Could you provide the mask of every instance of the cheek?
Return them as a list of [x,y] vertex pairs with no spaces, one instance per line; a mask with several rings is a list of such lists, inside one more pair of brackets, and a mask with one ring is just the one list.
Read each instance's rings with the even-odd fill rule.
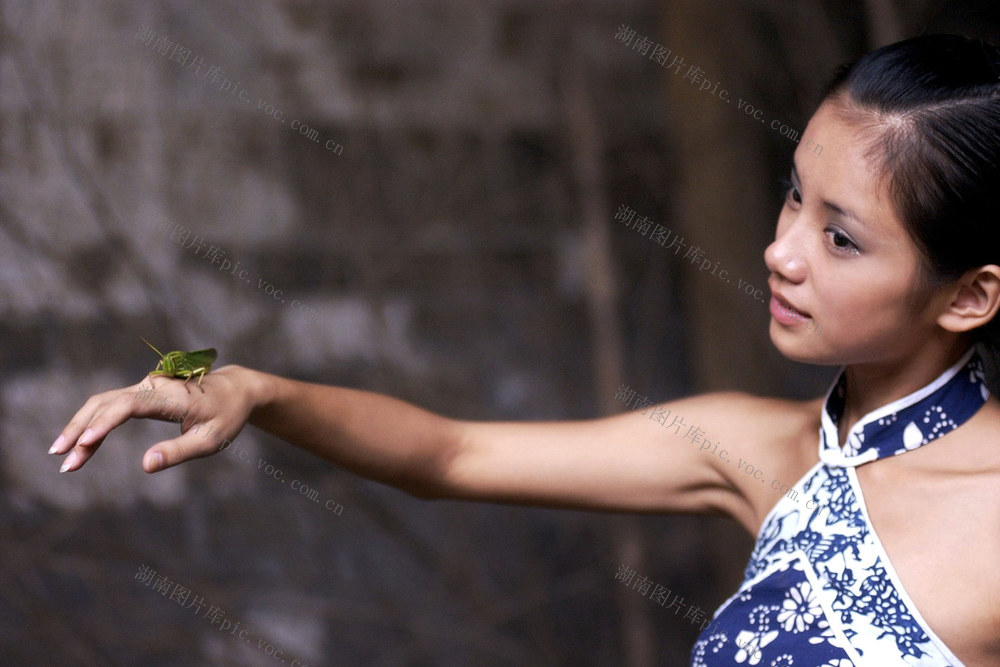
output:
[[839,324],[838,328],[861,334],[865,333],[875,335],[880,331],[897,332],[914,319],[916,315],[912,299],[912,284],[898,278],[899,273],[893,274],[891,270],[886,269],[878,272],[854,271],[846,272],[825,283],[817,293],[824,314]]

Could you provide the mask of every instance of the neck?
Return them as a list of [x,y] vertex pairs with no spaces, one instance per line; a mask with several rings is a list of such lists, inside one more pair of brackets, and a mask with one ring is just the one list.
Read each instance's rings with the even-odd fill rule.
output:
[[930,383],[958,361],[971,344],[963,338],[955,338],[948,343],[924,348],[903,358],[870,363],[852,364],[845,369],[846,387],[844,410],[838,425],[838,434],[841,446],[845,444],[848,432],[853,425],[871,411],[911,394]]

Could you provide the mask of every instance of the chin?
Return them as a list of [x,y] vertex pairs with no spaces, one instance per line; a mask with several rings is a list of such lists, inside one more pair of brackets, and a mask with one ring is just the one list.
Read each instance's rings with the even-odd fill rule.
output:
[[806,329],[802,324],[791,330],[771,319],[769,327],[769,334],[773,345],[783,356],[792,361],[816,365],[826,365],[837,366],[843,363],[838,359],[834,359],[825,348],[825,342],[822,338],[822,333],[818,334],[814,329]]

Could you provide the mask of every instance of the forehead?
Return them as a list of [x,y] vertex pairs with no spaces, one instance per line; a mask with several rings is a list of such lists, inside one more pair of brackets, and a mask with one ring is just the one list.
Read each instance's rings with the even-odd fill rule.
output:
[[[885,133],[895,121],[858,108],[846,101],[834,98],[824,102],[809,121],[792,161],[805,197],[831,204],[836,208],[851,211],[875,232],[888,238],[910,237],[898,214],[890,191],[891,175],[885,173],[879,148]],[[805,146],[818,145],[824,146],[821,154]]]

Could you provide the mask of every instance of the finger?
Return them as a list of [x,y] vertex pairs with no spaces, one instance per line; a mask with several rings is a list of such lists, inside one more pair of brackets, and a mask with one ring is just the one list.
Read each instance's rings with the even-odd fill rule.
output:
[[135,414],[137,405],[131,398],[137,394],[134,387],[92,396],[74,416],[49,449],[50,454],[70,454],[64,462],[59,472],[64,472],[78,469],[92,456],[111,430],[123,423]]
[[75,444],[80,445],[89,445],[93,442],[102,440],[115,428],[126,422],[131,418],[141,416],[144,411],[140,403],[134,400],[135,392],[128,390],[123,390],[116,395],[105,400],[93,413],[83,433]]
[[60,468],[59,472],[62,473],[76,470],[83,466],[93,455],[104,439],[102,439],[83,445],[78,445],[72,448]]
[[71,436],[67,436],[65,431],[58,436],[50,447],[48,453],[52,455],[61,454],[65,453],[68,449],[72,447],[72,443]]
[[149,449],[142,458],[142,467],[148,473],[154,473],[192,459],[208,456],[217,452],[219,448],[215,440],[198,434],[193,429],[175,438],[158,443]]
[[52,444],[48,451],[49,454],[65,454],[78,444],[87,444],[95,440],[95,433],[89,428],[96,413],[100,411],[108,400],[107,393],[91,396],[73,417]]

